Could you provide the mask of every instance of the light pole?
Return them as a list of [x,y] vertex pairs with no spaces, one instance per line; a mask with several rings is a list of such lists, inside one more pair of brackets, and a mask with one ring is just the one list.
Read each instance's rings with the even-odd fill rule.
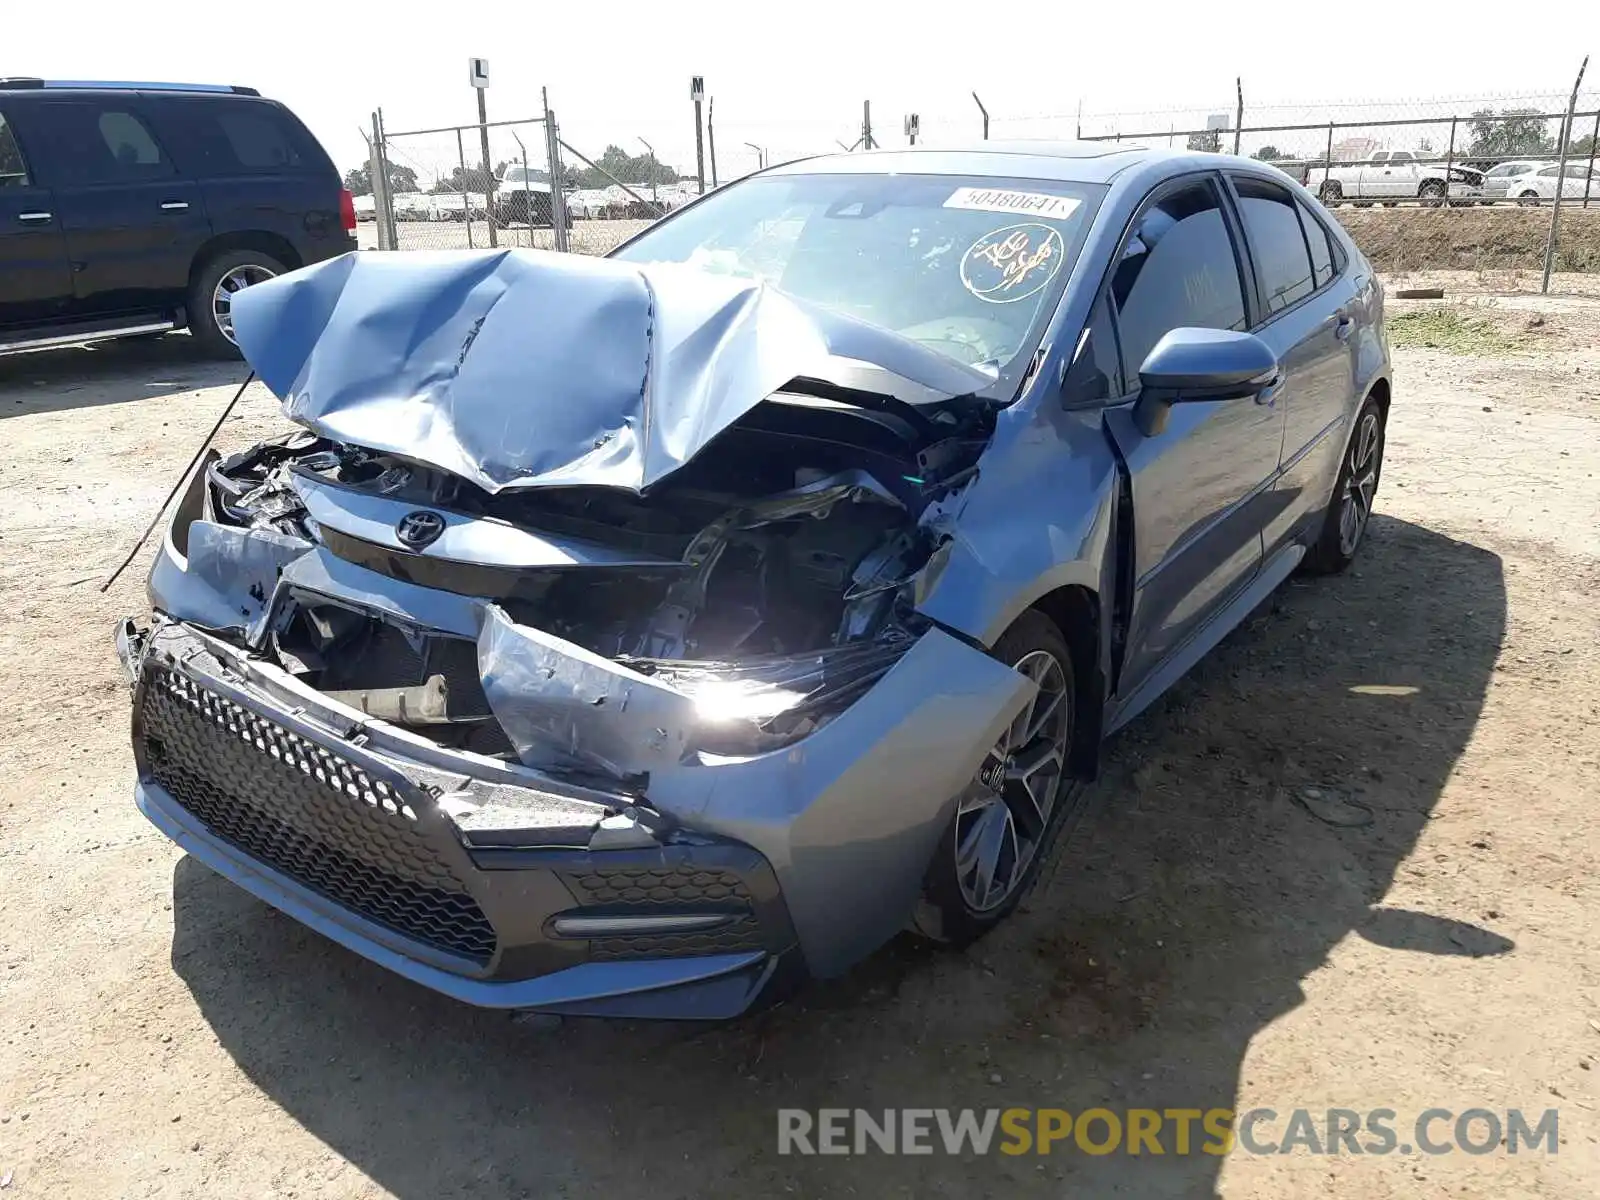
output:
[[653,146],[641,136],[638,140],[646,147],[650,158],[650,179],[652,191],[652,202],[657,202],[657,162]]
[[755,151],[758,157],[758,170],[766,168],[767,162],[767,155],[764,148],[754,143],[746,142],[745,145]]

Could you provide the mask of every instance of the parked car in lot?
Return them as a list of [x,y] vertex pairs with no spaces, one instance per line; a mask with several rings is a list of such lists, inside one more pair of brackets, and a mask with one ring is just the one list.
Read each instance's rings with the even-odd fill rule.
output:
[[233,355],[232,299],[244,287],[355,248],[356,209],[332,162],[290,110],[248,88],[170,84],[60,84],[34,79],[0,78],[0,353],[187,328],[209,351]]
[[[1534,205],[1553,202],[1563,169],[1559,163],[1550,163],[1537,166],[1506,181],[1505,197],[1524,205]],[[1582,198],[1587,181],[1591,197],[1600,193],[1600,172],[1591,173],[1587,160],[1566,163],[1564,170],[1565,181],[1562,191],[1563,199]]]
[[1509,186],[1512,180],[1540,168],[1544,163],[1536,161],[1518,160],[1495,164],[1484,172],[1481,201],[1486,204],[1507,199]]
[[[510,165],[497,185],[494,197],[495,222],[503,228],[518,225],[549,228],[553,223],[553,203],[550,183],[535,178],[531,169],[518,165]],[[572,216],[569,210],[567,221],[570,228]]]
[[1341,571],[1362,547],[1380,473],[1391,386],[1381,287],[1356,245],[1311,196],[1272,168],[1241,158],[1124,146],[985,142],[970,149],[867,152],[795,162],[741,179],[652,225],[604,259],[532,251],[366,256],[269,281],[239,298],[239,345],[300,431],[224,458],[211,454],[188,480],[149,579],[154,621],[124,624],[118,650],[133,682],[137,804],[187,851],[260,898],[401,975],[473,1004],[589,1015],[722,1018],[848,967],[904,928],[959,946],[1015,910],[1096,768],[1103,738],[1146,709],[1295,570]]
[[1319,197],[1328,205],[1343,201],[1397,203],[1403,199],[1413,199],[1427,205],[1475,201],[1481,195],[1482,173],[1468,167],[1421,160],[1410,150],[1378,150],[1361,163],[1322,169],[1313,173],[1312,181],[1317,183]]

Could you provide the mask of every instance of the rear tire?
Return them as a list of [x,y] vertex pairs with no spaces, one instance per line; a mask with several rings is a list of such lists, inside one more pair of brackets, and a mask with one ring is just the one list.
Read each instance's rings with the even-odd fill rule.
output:
[[191,334],[208,355],[226,359],[238,359],[241,355],[231,336],[231,294],[249,285],[284,273],[287,268],[279,261],[254,249],[225,252],[207,262],[196,275],[188,296],[188,321]]
[[1447,188],[1442,182],[1434,181],[1429,181],[1422,184],[1419,190],[1419,199],[1424,206],[1431,207],[1438,207],[1444,205],[1447,201]]
[[1066,766],[1077,724],[1075,677],[1071,651],[1060,629],[1040,611],[1024,611],[995,644],[992,656],[1032,676],[1041,686],[1033,703],[1017,716],[956,802],[956,809],[925,874],[923,894],[913,918],[913,930],[926,939],[961,948],[988,933],[1015,909],[1031,888],[1077,793]]
[[1319,198],[1324,205],[1331,206],[1340,203],[1343,199],[1342,186],[1337,180],[1326,180],[1319,190]]
[[1320,534],[1304,560],[1305,570],[1318,574],[1341,573],[1352,563],[1365,537],[1381,472],[1385,430],[1385,413],[1375,398],[1369,397],[1359,412],[1329,500]]

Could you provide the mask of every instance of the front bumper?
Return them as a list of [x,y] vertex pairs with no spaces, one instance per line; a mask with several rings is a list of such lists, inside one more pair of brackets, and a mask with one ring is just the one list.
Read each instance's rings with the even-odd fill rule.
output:
[[[179,625],[165,625],[142,646],[119,637],[120,648],[138,662],[133,728],[139,810],[186,851],[257,897],[382,966],[468,1004],[579,1015],[720,1019],[738,1015],[764,997],[777,997],[804,978],[802,959],[773,872],[758,852],[733,842],[652,832],[630,819],[624,797],[608,806],[582,788],[566,796],[487,759],[474,779],[399,754],[392,736],[279,691],[248,662],[208,636]],[[493,811],[523,813],[521,829],[484,834],[485,813]]]

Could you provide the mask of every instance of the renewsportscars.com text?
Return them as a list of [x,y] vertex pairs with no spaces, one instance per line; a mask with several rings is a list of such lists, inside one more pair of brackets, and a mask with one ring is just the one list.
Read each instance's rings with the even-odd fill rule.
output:
[[1015,1108],[1002,1109],[779,1109],[776,1117],[779,1154],[824,1155],[901,1154],[1047,1155],[1057,1153],[1152,1155],[1228,1154],[1407,1155],[1558,1153],[1560,1110],[1546,1109],[1530,1116],[1519,1110],[1429,1108],[1408,1117],[1386,1108],[1317,1110],[1256,1108],[1239,1112],[1226,1108],[1090,1109],[1075,1113],[1061,1108]]

